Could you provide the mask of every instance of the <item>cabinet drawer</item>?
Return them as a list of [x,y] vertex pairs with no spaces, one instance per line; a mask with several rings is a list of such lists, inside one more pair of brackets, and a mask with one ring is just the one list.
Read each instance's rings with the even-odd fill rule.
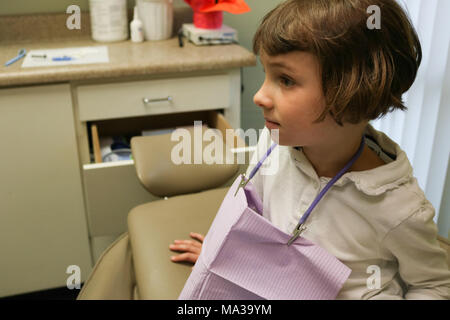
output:
[[225,109],[230,107],[231,77],[227,74],[218,75],[198,76],[175,78],[102,84],[84,85],[77,86],[77,92],[79,108],[79,116],[81,121],[85,121],[162,114],[201,110]]
[[85,195],[88,219],[88,224],[90,237],[117,235],[127,230],[127,215],[130,210],[137,205],[159,199],[159,198],[150,194],[140,183],[136,174],[133,160],[111,163],[107,163],[84,165],[83,170],[85,189]]
[[[83,165],[84,184],[90,237],[117,235],[127,230],[127,216],[129,211],[137,205],[156,200],[162,199],[153,195],[144,189],[139,180],[136,173],[133,160],[87,164]],[[94,153],[98,154],[98,136],[113,134],[117,134],[120,126],[125,133],[128,127],[143,128],[142,122],[146,121],[156,129],[167,127],[174,122],[187,126],[192,119],[202,120],[209,127],[219,129],[226,138],[225,129],[232,129],[227,120],[220,114],[214,111],[199,112],[190,119],[182,114],[177,114],[143,118],[117,120],[101,121],[91,124],[97,128],[92,131],[92,144],[94,148]],[[246,148],[244,142],[238,138],[235,138],[234,147],[239,147],[236,152],[243,152],[246,156],[245,164],[240,165],[238,173],[245,172],[253,148]],[[223,185],[230,186],[235,176]],[[102,157],[96,156],[99,162]],[[185,118],[185,122],[178,122]]]

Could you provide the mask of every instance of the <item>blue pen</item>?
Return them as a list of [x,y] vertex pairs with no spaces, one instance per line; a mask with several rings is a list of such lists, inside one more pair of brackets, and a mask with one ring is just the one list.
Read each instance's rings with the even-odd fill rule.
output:
[[70,61],[75,59],[69,56],[63,55],[65,56],[59,57],[54,57],[53,56],[52,61]]
[[10,60],[5,63],[5,66],[8,66],[14,63],[22,58],[26,55],[26,50],[24,49],[20,49],[17,56]]

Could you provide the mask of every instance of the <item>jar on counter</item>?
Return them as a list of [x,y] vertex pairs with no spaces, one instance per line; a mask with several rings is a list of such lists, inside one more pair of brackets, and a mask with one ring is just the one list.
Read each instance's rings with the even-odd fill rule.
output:
[[92,38],[96,41],[103,42],[109,42],[126,40],[128,36],[127,0],[89,0]]
[[173,0],[137,0],[138,11],[139,17],[143,24],[144,28],[144,35],[146,40],[162,40],[170,38],[172,36],[173,24]]

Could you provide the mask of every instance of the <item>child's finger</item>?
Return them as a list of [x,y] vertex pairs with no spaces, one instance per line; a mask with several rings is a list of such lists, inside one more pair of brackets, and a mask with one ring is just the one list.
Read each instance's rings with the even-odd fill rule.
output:
[[190,235],[193,238],[200,240],[202,243],[204,240],[204,236],[201,234],[193,232],[191,232]]
[[174,241],[174,244],[172,245],[179,246],[183,246],[181,245],[189,246],[198,247],[196,248],[201,248],[202,244],[200,242],[191,240],[177,240],[179,241]]
[[177,244],[189,244],[199,246],[201,246],[201,242],[194,240],[196,241],[192,240],[175,240],[174,243]]
[[175,251],[181,251],[186,252],[184,251],[195,253],[200,255],[201,249],[202,248],[194,245],[186,244],[176,244],[174,245],[169,245],[169,249]]
[[177,262],[185,261],[190,262],[195,264],[198,258],[198,256],[197,254],[189,253],[184,253],[179,255],[173,256],[171,258],[172,261]]

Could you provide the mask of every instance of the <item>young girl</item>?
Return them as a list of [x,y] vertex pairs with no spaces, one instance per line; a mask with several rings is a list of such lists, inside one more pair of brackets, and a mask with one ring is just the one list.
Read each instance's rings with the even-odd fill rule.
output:
[[[255,157],[260,158],[272,143],[271,131],[278,130],[278,145],[279,168],[274,175],[263,175],[260,170],[251,180],[263,201],[263,215],[274,225],[290,235],[306,210],[320,191],[348,162],[358,150],[363,136],[365,143],[362,153],[345,174],[333,185],[308,218],[302,236],[325,249],[352,270],[337,299],[450,299],[450,274],[446,260],[446,254],[437,241],[437,228],[433,221],[434,209],[418,185],[411,166],[404,151],[385,134],[374,129],[368,122],[396,109],[406,110],[401,97],[412,85],[421,61],[421,47],[416,33],[404,11],[394,0],[289,0],[279,5],[265,16],[254,37],[254,52],[259,55],[266,74],[264,83],[254,97],[255,104],[261,107],[266,123],[259,140]],[[174,262],[187,261],[195,263],[201,251],[202,235],[193,233],[191,237],[198,240],[176,240],[170,249],[185,252],[172,258]],[[380,10],[380,28],[368,28],[368,7],[376,5]],[[249,165],[247,177],[255,165]]]

